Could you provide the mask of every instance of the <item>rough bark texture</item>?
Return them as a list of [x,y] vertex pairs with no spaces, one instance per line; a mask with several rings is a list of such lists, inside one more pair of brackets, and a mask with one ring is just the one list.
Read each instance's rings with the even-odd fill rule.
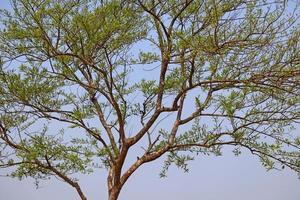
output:
[[116,188],[113,188],[110,192],[109,190],[109,195],[108,200],[117,200],[119,196],[120,192],[120,189]]

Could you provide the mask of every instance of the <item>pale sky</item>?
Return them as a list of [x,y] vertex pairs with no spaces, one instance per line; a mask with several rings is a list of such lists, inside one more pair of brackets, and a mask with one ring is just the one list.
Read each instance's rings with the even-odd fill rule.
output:
[[[229,152],[220,157],[201,157],[191,163],[189,173],[184,173],[176,168],[172,168],[169,172],[167,178],[160,179],[158,175],[160,171],[163,159],[161,159],[153,163],[146,165],[138,170],[129,180],[122,191],[119,200],[136,200],[141,199],[145,200],[162,199],[182,200],[186,199],[193,200],[274,200],[299,200],[300,196],[300,182],[296,173],[289,170],[279,171],[271,171],[267,172],[260,164],[258,159],[246,153],[239,157],[232,156],[232,153]],[[36,190],[32,180],[20,181],[8,178],[0,178],[0,200],[51,200],[55,199],[60,200],[75,200],[79,199],[75,191],[66,184],[57,181],[53,179],[53,181],[41,182],[41,188]],[[106,182],[105,171],[103,170],[94,175],[90,175],[81,179],[81,186],[86,193],[89,200],[107,199]]]
[[[273,170],[267,172],[261,165],[258,158],[254,157],[247,152],[236,158],[227,148],[222,157],[206,156],[200,156],[194,161],[190,162],[190,172],[186,173],[176,168],[171,168],[168,174],[168,177],[163,179],[159,178],[159,173],[162,167],[163,159],[147,164],[139,169],[129,180],[122,191],[119,200],[136,200],[140,199],[147,200],[160,199],[181,200],[185,199],[192,200],[300,200],[300,180],[295,172],[287,169],[280,171]],[[51,200],[55,199],[60,200],[75,200],[79,199],[77,193],[68,185],[53,179],[49,181],[41,181],[40,188],[36,190],[32,179],[20,181],[15,179],[0,177],[0,200]],[[106,170],[99,170],[94,174],[80,177],[80,184],[89,200],[96,200],[107,199],[106,174]],[[7,8],[9,0],[0,0],[0,8]],[[5,170],[0,169],[0,174],[5,174]]]

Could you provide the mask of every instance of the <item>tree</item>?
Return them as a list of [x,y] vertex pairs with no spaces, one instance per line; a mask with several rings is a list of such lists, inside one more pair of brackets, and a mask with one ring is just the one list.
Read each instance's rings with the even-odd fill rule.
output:
[[[87,199],[73,175],[80,173],[92,173],[94,168],[103,167],[108,170],[107,180],[109,200],[116,200],[123,186],[131,175],[143,165],[161,157],[166,159],[160,176],[164,176],[168,168],[172,163],[187,171],[187,161],[192,160],[194,156],[204,154],[221,155],[223,146],[232,146],[234,154],[239,155],[245,148],[258,157],[267,169],[288,167],[300,173],[300,137],[293,132],[293,127],[300,122],[300,33],[296,2],[280,1],[201,0],[171,1],[69,0],[62,1],[52,0],[11,0],[12,11],[1,10],[0,52],[1,57],[0,80],[0,167],[12,169],[10,176],[21,179],[29,176],[39,180],[54,176],[74,187],[82,200]],[[139,146],[134,159],[128,159],[128,151]],[[129,164],[130,168],[124,168],[125,161]]]

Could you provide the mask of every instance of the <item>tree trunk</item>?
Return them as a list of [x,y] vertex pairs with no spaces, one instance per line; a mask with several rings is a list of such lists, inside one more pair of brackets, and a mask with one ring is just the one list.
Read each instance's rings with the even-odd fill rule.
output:
[[108,200],[117,200],[121,190],[121,187],[120,189],[115,187],[113,189],[109,191],[109,195]]

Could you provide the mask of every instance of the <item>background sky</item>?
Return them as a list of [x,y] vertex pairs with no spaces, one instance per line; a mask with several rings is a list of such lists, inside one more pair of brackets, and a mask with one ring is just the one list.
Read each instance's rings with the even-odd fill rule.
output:
[[[139,169],[129,180],[122,191],[119,200],[134,200],[141,199],[145,200],[162,199],[182,200],[186,199],[191,200],[272,200],[300,200],[300,181],[297,177],[296,173],[289,170],[279,171],[271,171],[267,172],[260,164],[258,159],[246,153],[239,157],[232,156],[232,153],[229,152],[220,157],[201,157],[191,163],[189,173],[184,173],[176,168],[171,168],[167,178],[161,179],[158,175],[161,169],[162,159],[158,160]],[[41,182],[41,188],[36,189],[31,179],[20,181],[9,178],[0,177],[0,199],[3,200],[51,200],[55,199],[60,200],[74,200],[79,199],[75,191],[66,184],[55,180]],[[100,170],[94,174],[80,178],[83,189],[87,194],[88,200],[98,200],[107,198],[106,189],[106,174],[105,170]]]
[[[202,156],[190,163],[190,172],[186,173],[176,168],[171,168],[168,173],[168,177],[163,179],[159,178],[159,173],[162,167],[163,159],[159,159],[140,168],[129,180],[122,191],[119,200],[134,200],[141,199],[146,200],[161,199],[184,200],[182,199],[195,200],[280,200],[300,200],[300,180],[295,172],[287,169],[280,171],[273,170],[267,172],[260,164],[258,158],[254,157],[247,152],[238,157],[233,156],[229,148],[224,151],[224,155],[219,157],[209,156]],[[58,181],[54,178],[48,181],[41,181],[39,189],[36,189],[33,180],[29,178],[21,181],[5,177],[0,177],[0,200],[51,200],[55,199],[60,200],[75,200],[79,199],[76,192],[68,185],[62,182]],[[93,174],[80,177],[80,183],[89,200],[98,200],[107,198],[106,176],[106,170],[99,170]],[[9,0],[0,0],[0,8],[9,8]],[[5,170],[0,169],[0,174],[5,174]]]

